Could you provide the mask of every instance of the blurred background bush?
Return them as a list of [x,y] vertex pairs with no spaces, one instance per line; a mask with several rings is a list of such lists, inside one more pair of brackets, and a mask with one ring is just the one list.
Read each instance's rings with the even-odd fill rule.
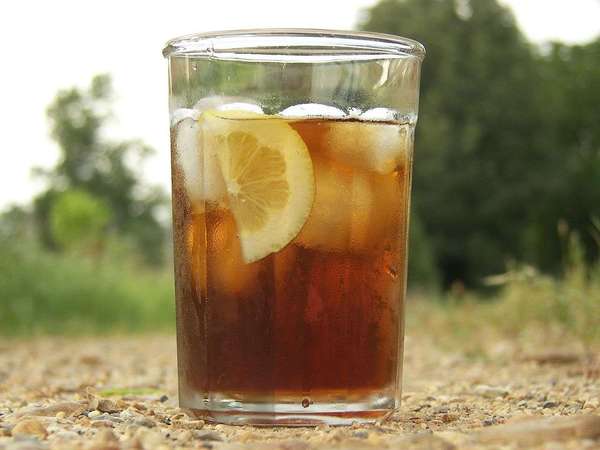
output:
[[[530,327],[554,328],[591,343],[600,339],[600,38],[585,44],[570,45],[556,42],[539,45],[528,42],[509,9],[494,0],[381,0],[359,14],[358,29],[409,36],[425,44],[428,54],[423,68],[421,110],[416,140],[409,273],[409,289],[414,300],[413,317],[464,334],[480,328],[483,319],[500,333],[517,334]],[[115,99],[110,75],[96,75],[87,86],[61,89],[46,110],[49,131],[61,154],[54,166],[34,169],[34,176],[44,187],[31,201],[5,207],[0,219],[0,334],[12,334],[162,330],[173,328],[173,299],[167,189],[152,183],[139,169],[154,151],[139,140],[107,140],[105,131]],[[166,109],[166,105],[148,104],[148,108]]]

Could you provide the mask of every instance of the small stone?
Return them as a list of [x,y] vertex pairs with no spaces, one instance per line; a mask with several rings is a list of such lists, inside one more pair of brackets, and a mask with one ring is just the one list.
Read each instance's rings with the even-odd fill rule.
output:
[[153,449],[164,443],[164,439],[160,432],[146,428],[139,428],[135,433],[134,437],[138,439],[142,444],[144,448]]
[[142,443],[139,438],[135,437],[131,439],[126,443],[125,448],[133,450],[144,450],[144,447]]
[[508,396],[509,392],[506,388],[496,387],[485,385],[479,385],[474,388],[475,394],[479,395],[485,398],[489,398],[491,399],[499,397],[503,397]]
[[116,423],[122,423],[123,421],[120,416],[118,416],[111,414],[106,413],[102,413],[102,414],[92,419],[93,421],[98,420],[107,420]]
[[73,416],[82,414],[86,409],[87,404],[80,402],[61,402],[42,407],[30,407],[22,409],[15,413],[12,417],[18,418],[26,416],[36,416],[55,417],[59,412],[63,412],[67,416]]
[[55,417],[58,419],[64,419],[66,417],[66,413],[63,411],[59,411],[56,415]]
[[559,404],[556,402],[551,401],[547,401],[543,403],[543,408],[545,409],[550,408],[554,408],[558,406]]
[[177,440],[183,443],[187,443],[189,441],[193,439],[193,435],[191,431],[189,430],[182,430],[177,437]]
[[45,439],[48,434],[46,428],[42,423],[37,420],[33,419],[27,419],[19,422],[13,427],[12,432],[12,436],[25,435],[33,436],[37,437],[41,439]]
[[96,366],[100,364],[101,364],[101,358],[95,355],[84,355],[80,357],[80,362],[86,365],[92,366]]
[[361,439],[368,439],[369,435],[370,434],[366,431],[362,430],[358,431],[356,431],[352,433],[352,436]]
[[155,427],[155,422],[148,418],[143,416],[138,418],[137,418],[133,421],[136,425],[144,427],[151,428]]
[[595,439],[600,437],[600,416],[592,415],[582,415],[578,416],[561,416],[555,417],[533,418],[491,427],[479,432],[476,437],[480,442],[488,444],[501,444],[516,443],[522,446],[534,446],[553,441],[563,441],[573,439]]
[[118,439],[114,433],[109,429],[101,429],[96,435],[96,439],[100,442],[118,442]]
[[92,419],[97,418],[103,414],[98,410],[96,409],[88,413],[88,418]]
[[4,424],[0,422],[0,437],[8,436],[12,436],[11,435],[12,426],[8,425],[9,424]]
[[102,411],[100,412],[112,413],[119,412],[120,410],[116,404],[116,403],[109,399],[101,399],[98,403],[97,410]]
[[246,443],[252,440],[256,440],[260,436],[258,434],[248,430],[243,430],[242,432],[236,435],[236,439],[240,442],[242,443]]
[[59,431],[53,434],[54,439],[61,440],[72,440],[80,438],[79,434],[73,431]]
[[93,420],[90,426],[97,429],[104,428],[112,428],[114,427],[114,423],[108,420]]
[[218,433],[210,431],[208,432],[198,432],[194,433],[194,437],[200,440],[205,441],[223,441],[223,440],[222,436]]
[[97,410],[98,408],[99,403],[100,399],[97,397],[90,394],[90,397],[88,401],[88,409],[93,410]]
[[205,422],[202,420],[174,420],[171,422],[173,427],[178,428],[182,428],[186,429],[195,430],[201,429],[205,426]]
[[450,423],[455,421],[458,420],[458,416],[454,414],[446,413],[447,414],[442,414],[441,417],[440,417],[443,423]]
[[580,360],[580,356],[577,353],[565,351],[547,351],[549,352],[544,352],[528,355],[523,358],[526,361],[530,361],[535,362],[539,364],[570,364],[578,362]]

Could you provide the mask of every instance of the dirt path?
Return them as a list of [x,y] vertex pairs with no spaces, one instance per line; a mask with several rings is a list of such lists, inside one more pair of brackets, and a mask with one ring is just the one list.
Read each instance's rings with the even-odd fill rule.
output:
[[512,342],[491,342],[486,352],[475,356],[442,350],[425,338],[409,337],[406,344],[405,387],[401,411],[379,425],[339,428],[263,429],[207,425],[186,416],[176,405],[176,374],[174,337],[153,337],[82,339],[47,339],[30,342],[0,341],[0,449],[23,450],[78,448],[104,450],[123,448],[146,449],[185,448],[295,450],[348,448],[353,449],[389,448],[416,449],[491,448],[600,449],[600,366],[598,357],[575,350],[548,353],[540,351],[526,354]]

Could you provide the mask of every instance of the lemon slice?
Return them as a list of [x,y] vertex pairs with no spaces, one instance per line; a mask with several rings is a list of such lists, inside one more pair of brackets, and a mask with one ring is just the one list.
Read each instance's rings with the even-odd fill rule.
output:
[[203,114],[202,120],[218,159],[222,176],[225,181],[228,205],[233,214],[239,234],[243,258],[246,263],[251,263],[280,250],[295,238],[306,221],[313,203],[315,188],[312,162],[307,147],[297,132],[281,119],[242,111],[211,111]]

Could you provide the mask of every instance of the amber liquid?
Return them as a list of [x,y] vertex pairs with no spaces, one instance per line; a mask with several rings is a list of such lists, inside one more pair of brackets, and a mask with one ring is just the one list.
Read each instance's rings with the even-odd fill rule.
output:
[[[309,401],[316,403],[355,398],[383,392],[396,393],[402,355],[402,323],[406,254],[407,213],[410,181],[411,151],[387,175],[361,168],[361,157],[332,159],[332,143],[325,138],[325,130],[339,122],[330,120],[296,120],[289,123],[304,140],[312,158],[315,172],[316,196],[310,216],[299,235],[283,249],[251,264],[243,263],[234,219],[226,208],[206,201],[201,207],[192,204],[185,191],[181,171],[173,160],[173,195],[180,400],[183,406],[198,407],[195,401],[217,395],[250,402]],[[363,127],[392,127],[400,129],[398,124],[362,123]]]

